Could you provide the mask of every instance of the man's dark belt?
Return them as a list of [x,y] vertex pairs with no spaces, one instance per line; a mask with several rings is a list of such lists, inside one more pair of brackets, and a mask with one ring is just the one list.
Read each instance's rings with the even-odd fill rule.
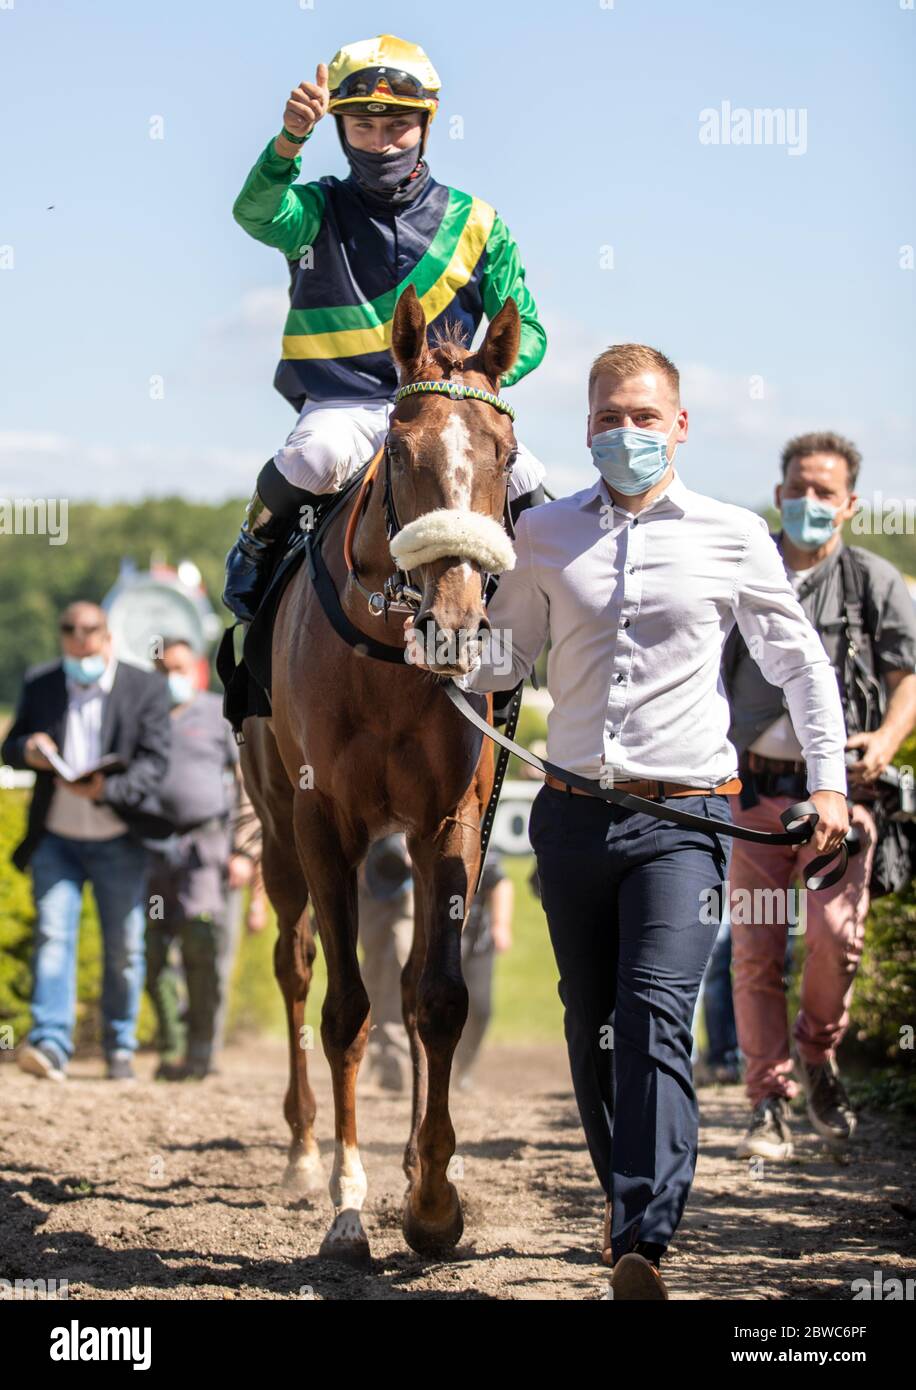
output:
[[772,759],[749,750],[742,761],[741,772],[748,780],[752,780],[754,789],[758,795],[774,797],[785,796],[794,798],[807,795],[807,772],[805,763],[800,761]]
[[[732,778],[712,788],[694,786],[673,782],[665,782],[654,780],[615,780],[613,786],[621,792],[655,801],[676,797],[715,795],[728,795],[740,793],[742,786],[740,779]],[[586,797],[592,794],[576,786],[572,786],[551,774],[546,774],[545,783],[555,789]]]

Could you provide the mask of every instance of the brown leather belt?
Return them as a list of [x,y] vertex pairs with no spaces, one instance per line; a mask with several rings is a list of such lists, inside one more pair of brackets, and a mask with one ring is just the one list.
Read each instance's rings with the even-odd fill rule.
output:
[[[674,797],[705,795],[725,795],[738,794],[743,787],[740,778],[733,778],[713,788],[693,787],[678,783],[672,783],[650,780],[615,781],[611,784],[615,790],[628,794],[652,800],[661,800]],[[572,787],[548,773],[545,778],[546,784],[557,790],[570,792],[575,795],[588,796],[589,793],[577,787]]]

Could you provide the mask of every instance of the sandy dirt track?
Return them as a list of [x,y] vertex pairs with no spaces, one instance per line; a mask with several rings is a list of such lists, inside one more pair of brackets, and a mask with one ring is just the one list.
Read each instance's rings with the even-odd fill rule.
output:
[[[329,1200],[290,1199],[280,1188],[287,1134],[281,1111],[286,1055],[281,1043],[259,1042],[227,1051],[223,1074],[198,1085],[152,1083],[153,1057],[141,1054],[134,1086],[105,1083],[97,1059],[78,1060],[65,1086],[35,1081],[10,1064],[0,1067],[0,1278],[68,1279],[70,1299],[124,1298],[199,1299],[601,1299],[608,1283],[596,1253],[602,1207],[580,1135],[564,1054],[559,1047],[494,1047],[484,1055],[477,1090],[456,1096],[452,1112],[458,1138],[456,1182],[465,1204],[465,1236],[452,1259],[429,1263],[409,1251],[400,1234],[401,1154],[407,1131],[408,1100],[365,1086],[360,1105],[361,1147],[370,1185],[365,1220],[374,1258],[370,1272],[356,1272],[316,1258],[329,1219]],[[857,1152],[845,1167],[830,1157],[808,1133],[803,1115],[795,1117],[796,1161],[754,1172],[731,1156],[746,1115],[739,1087],[701,1090],[701,1149],[697,1178],[684,1222],[664,1267],[673,1299],[850,1299],[852,1279],[916,1274],[916,1135],[882,1117],[862,1116]],[[327,1067],[319,1054],[311,1067],[319,1104],[318,1135],[329,1172],[332,1125]]]

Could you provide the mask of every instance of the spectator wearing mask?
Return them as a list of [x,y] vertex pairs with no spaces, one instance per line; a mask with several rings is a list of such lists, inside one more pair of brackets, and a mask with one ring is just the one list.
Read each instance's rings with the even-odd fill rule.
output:
[[[753,1115],[737,1153],[780,1160],[793,1154],[788,1104],[802,1086],[811,1125],[826,1141],[842,1146],[852,1139],[857,1121],[839,1073],[836,1052],[847,1029],[855,975],[861,956],[872,881],[879,865],[884,879],[897,828],[887,818],[877,782],[916,723],[916,619],[904,580],[886,559],[843,542],[842,527],[857,508],[856,484],[862,456],[853,444],[835,433],[815,433],[792,439],[782,453],[782,477],[775,494],[783,525],[775,539],[788,578],[802,608],[821,638],[839,684],[846,725],[851,820],[859,847],[843,879],[831,889],[794,896],[793,885],[813,852],[812,847],[770,846],[734,841],[730,871],[735,1013],[740,1048],[747,1060],[746,1088]],[[779,830],[779,813],[806,796],[809,782],[797,731],[780,689],[769,683],[737,630],[725,648],[722,665],[733,715],[729,736],[740,756],[741,795],[730,798],[736,822],[757,830]],[[794,1060],[790,1053],[784,977],[787,931],[803,930],[805,950],[799,1013],[793,1025]],[[902,885],[881,881],[881,890]]]
[[[33,768],[37,774],[25,838],[12,855],[19,869],[31,868],[36,914],[31,1031],[16,1056],[19,1067],[36,1077],[62,1082],[74,1049],[78,933],[84,884],[91,883],[100,921],[103,947],[102,1036],[108,1079],[130,1081],[143,974],[144,895],[147,855],[141,837],[166,830],[155,796],[168,765],[170,730],[166,685],[161,676],[118,661],[103,609],[79,600],[69,605],[60,618],[61,657],[28,673],[13,723],[2,748],[2,758],[13,768]],[[119,770],[95,771],[78,781],[64,781],[50,760],[60,758],[77,775],[108,759]]]
[[[166,676],[171,707],[172,757],[160,794],[163,808],[176,828],[174,835],[153,850],[149,887],[149,921],[147,937],[147,986],[157,1014],[160,1058],[157,1080],[201,1079],[212,1071],[214,1043],[227,974],[225,940],[229,932],[230,892],[251,882],[260,852],[259,826],[243,793],[235,744],[218,696],[199,688],[200,657],[184,639],[164,639],[158,665]],[[187,996],[186,1020],[181,1017],[177,979],[169,964],[170,947],[176,939],[180,945]]]

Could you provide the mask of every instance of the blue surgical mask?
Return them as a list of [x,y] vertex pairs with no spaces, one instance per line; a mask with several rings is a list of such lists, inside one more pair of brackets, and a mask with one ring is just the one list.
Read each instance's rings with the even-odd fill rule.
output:
[[93,654],[78,658],[65,654],[63,658],[63,668],[66,675],[69,679],[83,686],[88,686],[98,681],[104,673],[107,665],[106,658],[100,654]]
[[168,683],[170,699],[172,706],[177,706],[190,702],[196,692],[196,686],[191,676],[178,672],[169,672],[168,677]]
[[815,551],[829,542],[835,531],[834,522],[839,508],[806,497],[784,499],[781,504],[781,514],[783,529],[790,541],[802,550]]
[[611,429],[593,436],[591,446],[592,457],[596,467],[611,488],[627,496],[643,494],[663,477],[669,466],[667,443],[678,422],[677,416],[667,433],[622,427]]

